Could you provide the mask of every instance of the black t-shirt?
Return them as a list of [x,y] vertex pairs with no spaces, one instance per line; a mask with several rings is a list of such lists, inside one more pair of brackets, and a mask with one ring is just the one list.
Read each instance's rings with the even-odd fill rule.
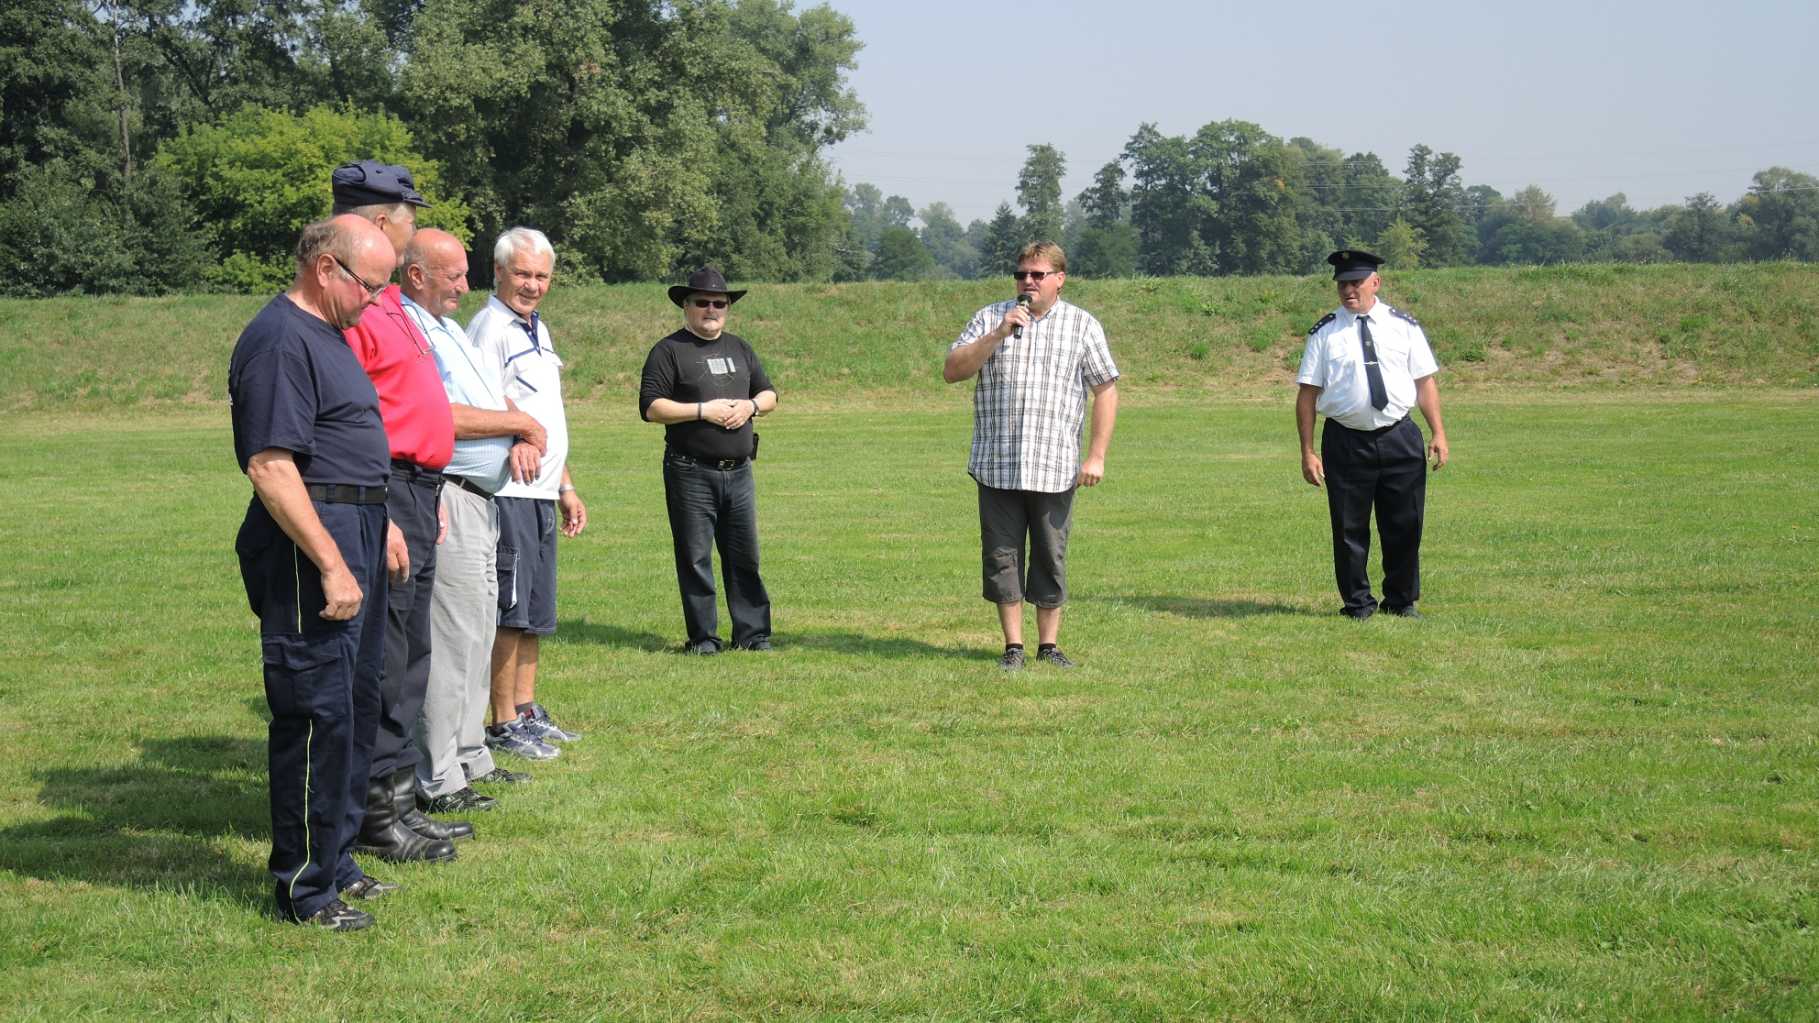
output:
[[243,472],[252,456],[273,447],[293,452],[299,472],[306,482],[374,486],[385,484],[390,472],[389,448],[374,387],[339,330],[299,308],[283,294],[266,305],[241,334],[231,356],[228,381],[236,457]]
[[[652,349],[643,368],[639,403],[641,416],[648,420],[648,408],[655,399],[665,398],[686,404],[729,398],[744,400],[774,388],[750,345],[740,337],[727,333],[712,341],[703,340],[684,328],[662,339]],[[753,452],[753,420],[748,420],[739,430],[729,431],[708,421],[689,421],[666,425],[666,442],[670,447],[694,457],[713,460],[749,457]]]

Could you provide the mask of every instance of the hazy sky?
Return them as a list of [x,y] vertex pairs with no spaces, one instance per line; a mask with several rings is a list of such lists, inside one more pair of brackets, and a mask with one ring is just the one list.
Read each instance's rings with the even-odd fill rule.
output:
[[920,207],[947,201],[964,224],[1015,198],[1015,180],[1029,144],[1052,143],[1068,157],[1063,197],[1073,198],[1146,120],[1168,135],[1191,135],[1208,122],[1242,118],[1286,139],[1302,135],[1345,152],[1372,151],[1398,177],[1414,143],[1460,154],[1464,184],[1488,184],[1506,195],[1534,183],[1554,196],[1560,214],[1619,191],[1641,210],[1708,190],[1727,203],[1747,191],[1752,173],[1776,165],[1819,174],[1819,111],[1815,110],[1819,1],[1743,0],[1728,5],[1661,0],[1650,3],[1540,0],[1492,5],[1388,0],[1359,5],[1193,2],[1170,0],[925,0],[831,0],[831,6],[851,17],[865,46],[850,80],[868,111],[868,129],[832,150],[830,159],[849,185],[867,181]]

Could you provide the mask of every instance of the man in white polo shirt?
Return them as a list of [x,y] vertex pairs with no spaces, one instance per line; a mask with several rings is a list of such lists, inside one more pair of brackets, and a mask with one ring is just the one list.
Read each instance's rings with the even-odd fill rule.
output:
[[445,231],[420,230],[405,251],[403,273],[404,311],[430,341],[440,378],[451,406],[455,437],[452,459],[444,471],[441,499],[447,526],[430,613],[433,650],[427,693],[417,727],[423,757],[416,769],[416,786],[426,806],[438,813],[488,809],[495,801],[472,790],[468,780],[498,782],[523,780],[523,776],[497,768],[485,743],[485,717],[490,701],[490,661],[497,619],[496,555],[499,527],[493,496],[513,475],[534,479],[545,438],[543,427],[504,398],[503,368],[490,352],[473,345],[452,315],[467,289],[467,253],[459,240]]
[[490,353],[505,369],[505,395],[543,427],[548,438],[537,474],[528,482],[509,481],[497,494],[500,528],[498,555],[499,614],[491,665],[491,698],[494,724],[487,729],[486,744],[496,751],[536,760],[555,758],[560,751],[551,743],[572,741],[580,736],[557,726],[535,698],[540,639],[556,630],[556,532],[577,537],[586,525],[586,510],[575,489],[566,462],[569,447],[560,376],[562,363],[536,310],[550,287],[555,254],[545,234],[534,229],[516,226],[501,235],[494,248],[495,293],[468,324],[467,336],[475,346]]

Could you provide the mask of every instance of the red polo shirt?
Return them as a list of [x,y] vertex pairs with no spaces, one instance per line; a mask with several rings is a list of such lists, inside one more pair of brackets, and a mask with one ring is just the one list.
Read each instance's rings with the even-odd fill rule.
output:
[[389,441],[391,458],[409,461],[427,470],[442,471],[452,456],[454,433],[452,414],[429,342],[402,309],[400,288],[395,283],[384,289],[379,300],[365,309],[358,324],[344,332],[347,342],[374,385],[379,397],[381,417]]

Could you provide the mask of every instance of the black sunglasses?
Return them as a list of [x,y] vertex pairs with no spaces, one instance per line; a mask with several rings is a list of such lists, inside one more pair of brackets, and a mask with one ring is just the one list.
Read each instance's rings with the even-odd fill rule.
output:
[[1013,274],[1014,279],[1021,280],[1028,278],[1029,280],[1038,282],[1042,280],[1051,273],[1060,273],[1060,271],[1033,271],[1017,270]]
[[698,298],[692,300],[695,307],[706,309],[704,308],[724,309],[730,304],[728,299],[708,299]]

